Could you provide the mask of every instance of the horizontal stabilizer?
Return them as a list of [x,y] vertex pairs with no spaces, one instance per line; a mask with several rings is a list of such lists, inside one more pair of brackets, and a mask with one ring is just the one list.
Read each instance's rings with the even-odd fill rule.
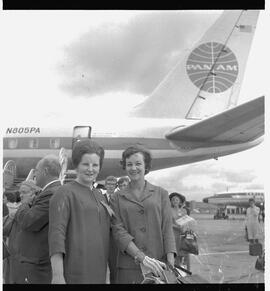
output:
[[173,142],[176,146],[188,149],[202,147],[244,143],[252,141],[260,137],[264,134],[264,96],[260,97],[208,118],[186,127],[176,128],[166,134],[166,138]]

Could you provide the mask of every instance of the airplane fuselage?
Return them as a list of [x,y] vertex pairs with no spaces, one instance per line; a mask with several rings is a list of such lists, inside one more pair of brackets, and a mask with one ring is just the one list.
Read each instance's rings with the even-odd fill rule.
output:
[[216,205],[220,207],[232,206],[248,208],[249,206],[249,201],[250,197],[255,199],[255,204],[260,207],[265,204],[264,203],[264,191],[262,190],[249,190],[251,191],[244,190],[246,191],[241,191],[237,192],[237,191],[230,193],[219,194],[209,197],[203,199],[204,202]]
[[[139,144],[149,149],[153,157],[152,170],[157,170],[176,166],[200,161],[219,157],[247,149],[258,144],[260,140],[246,143],[229,145],[197,148],[176,146],[173,142],[166,138],[165,135],[175,128],[183,127],[198,122],[193,120],[165,119],[135,118],[97,121],[79,129],[79,133],[83,134],[82,138],[89,137],[97,142],[105,148],[105,157],[103,167],[99,177],[101,180],[110,175],[120,176],[125,174],[121,168],[119,163],[123,151],[130,145]],[[76,137],[75,127],[71,126],[65,129],[59,126],[50,127],[33,126],[31,127],[10,127],[6,129],[3,141],[3,161],[4,165],[8,160],[13,160],[16,164],[16,177],[26,177],[31,168],[35,168],[37,162],[46,155],[51,154],[59,155],[60,148],[65,147],[70,159],[73,144]],[[68,168],[72,168],[71,161]]]

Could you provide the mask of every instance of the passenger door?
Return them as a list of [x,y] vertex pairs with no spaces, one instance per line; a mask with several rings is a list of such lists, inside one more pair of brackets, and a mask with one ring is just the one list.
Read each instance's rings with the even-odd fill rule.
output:
[[90,139],[91,137],[91,127],[89,126],[75,126],[73,129],[73,135],[72,144],[72,148],[73,148],[75,143],[80,140],[86,139]]

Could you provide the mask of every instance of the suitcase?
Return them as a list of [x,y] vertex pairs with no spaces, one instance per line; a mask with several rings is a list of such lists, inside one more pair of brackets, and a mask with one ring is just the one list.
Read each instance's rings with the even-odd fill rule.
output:
[[249,246],[249,255],[254,256],[261,256],[262,254],[262,244],[258,242],[259,243],[250,243]]

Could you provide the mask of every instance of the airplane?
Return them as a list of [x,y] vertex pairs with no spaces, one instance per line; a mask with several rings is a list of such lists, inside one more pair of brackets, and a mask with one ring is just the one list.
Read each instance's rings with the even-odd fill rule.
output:
[[35,125],[31,126],[7,127],[3,139],[3,155],[4,173],[11,177],[7,184],[12,184],[15,179],[25,179],[41,158],[48,154],[59,154],[60,150],[68,156],[67,172],[73,167],[70,158],[73,145],[78,139],[91,138],[104,147],[105,151],[105,160],[98,179],[102,180],[109,175],[122,176],[124,173],[119,163],[123,150],[129,146],[136,144],[143,145],[151,151],[153,158],[152,171],[220,157],[249,149],[261,143],[264,135],[264,95],[237,106],[237,102],[249,53],[256,28],[259,11],[253,10],[226,10],[206,32],[200,40],[190,49],[186,50],[175,66],[160,84],[146,100],[132,109],[128,117],[108,121],[105,127],[96,120],[90,120],[88,125],[75,124],[71,127],[65,129],[60,127],[47,128]]
[[249,207],[249,201],[250,197],[255,199],[255,204],[261,208],[264,204],[265,200],[264,199],[264,191],[262,190],[253,190],[249,189],[251,190],[244,190],[234,191],[224,192],[218,193],[212,196],[204,198],[203,201],[204,203],[208,203],[216,205],[220,207],[234,206],[238,207],[245,208]]

